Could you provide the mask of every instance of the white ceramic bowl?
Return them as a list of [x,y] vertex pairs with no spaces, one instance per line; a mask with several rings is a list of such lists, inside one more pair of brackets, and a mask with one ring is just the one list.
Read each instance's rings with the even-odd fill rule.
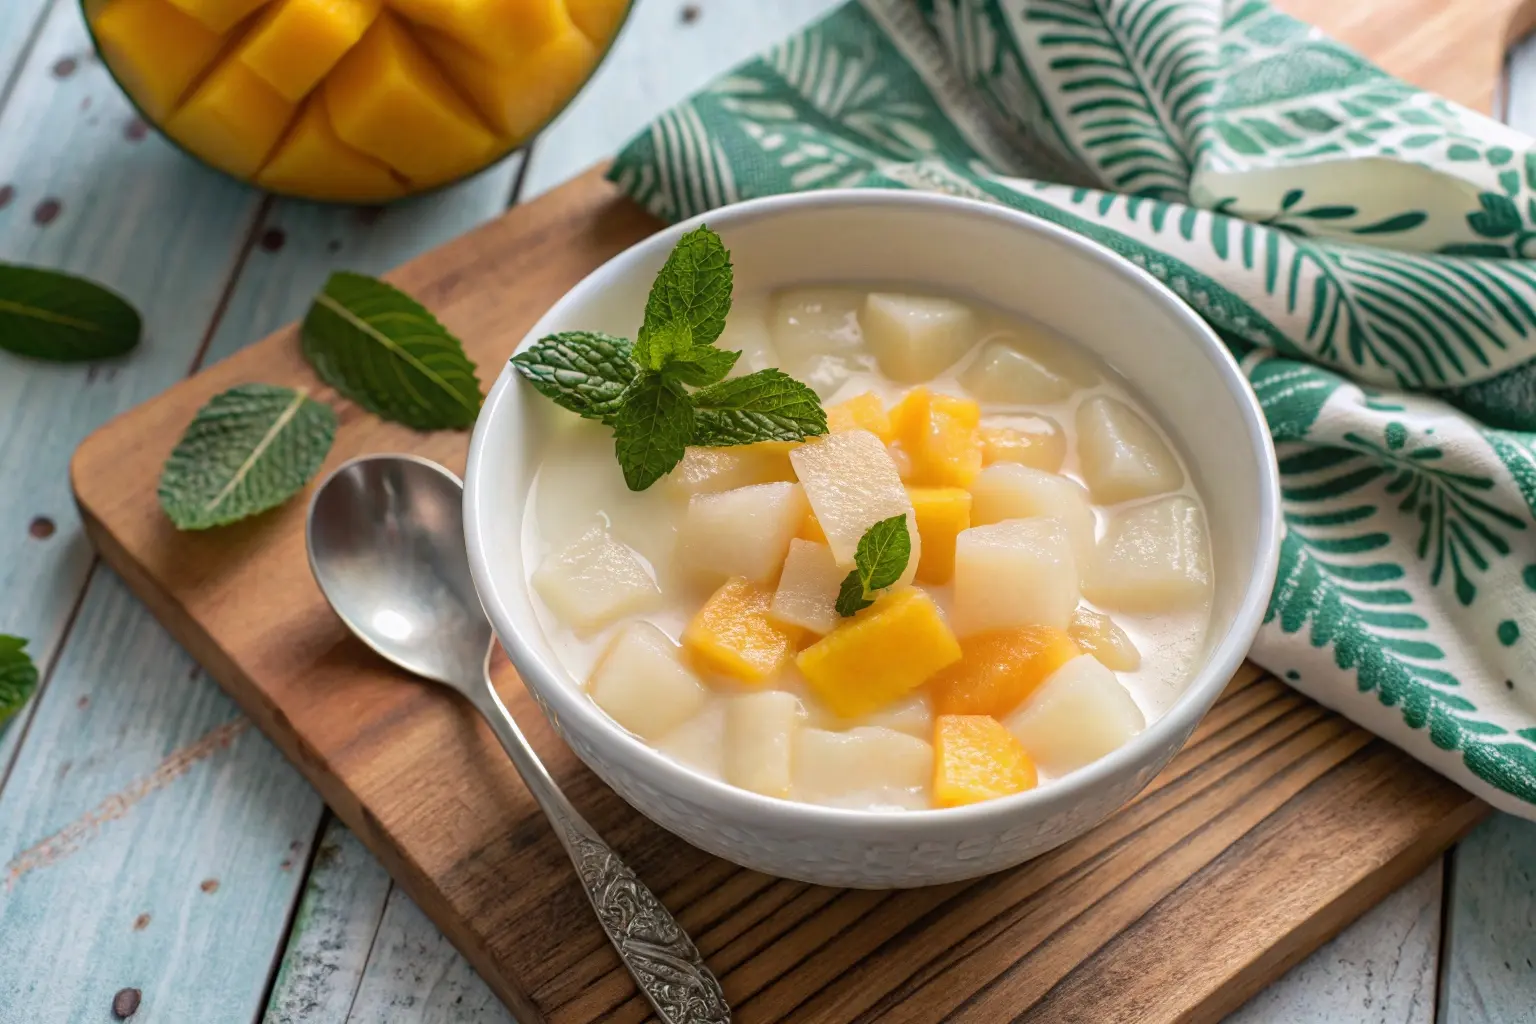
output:
[[731,250],[738,293],[815,282],[897,282],[969,296],[1027,315],[1097,353],[1130,382],[1180,446],[1208,508],[1216,578],[1212,625],[1201,666],[1170,711],[1113,754],[1038,790],[954,809],[894,812],[840,810],[763,797],[696,774],[626,733],[596,707],[560,665],[535,618],[521,556],[520,523],[548,422],[547,402],[505,367],[491,392],[474,430],[466,476],[465,527],[475,584],[499,638],[555,728],[586,764],[642,813],[698,847],[756,871],[829,885],[875,888],[919,886],[973,877],[1015,865],[1085,832],[1142,789],[1181,747],[1239,665],[1259,626],[1274,578],[1278,546],[1278,482],[1272,445],[1257,401],[1233,359],[1208,326],[1151,275],[1106,249],[1049,223],[999,206],[939,195],[896,191],[838,190],[768,198],[735,205],[655,234],[598,268],[555,305],[524,338],[520,348],[553,331],[584,328],[633,337],[653,277],[682,233],[706,221]]

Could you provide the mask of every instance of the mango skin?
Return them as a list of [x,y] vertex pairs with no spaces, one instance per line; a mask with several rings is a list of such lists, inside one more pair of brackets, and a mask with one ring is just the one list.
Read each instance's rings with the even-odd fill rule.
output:
[[[507,157],[562,111],[594,72],[632,9],[632,0],[79,0],[102,62],[144,117],[187,154],[222,172],[275,193],[328,202],[376,204],[445,187]],[[381,21],[397,22],[409,44],[403,59],[381,62],[387,68],[411,67],[420,73],[381,81],[353,73],[352,100],[373,98],[371,109],[344,108],[339,118],[326,103],[330,81]],[[400,13],[413,4],[427,13],[421,21],[409,21]]]

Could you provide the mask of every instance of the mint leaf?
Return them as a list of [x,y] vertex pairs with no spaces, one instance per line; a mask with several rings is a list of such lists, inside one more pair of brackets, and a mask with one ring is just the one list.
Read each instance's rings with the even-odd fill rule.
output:
[[866,591],[874,592],[896,584],[906,568],[911,554],[911,541],[904,513],[874,523],[862,536],[856,548],[855,563],[861,581]]
[[624,394],[614,419],[616,454],[629,489],[636,491],[645,490],[668,472],[682,459],[693,432],[694,411],[688,395],[675,383],[654,372],[643,372]]
[[511,359],[513,367],[542,394],[568,410],[590,419],[611,423],[621,395],[637,374],[628,340],[596,332],[570,331],[547,336]]
[[748,375],[723,381],[695,392],[693,398],[697,410],[693,443],[698,445],[727,446],[772,440],[793,441],[827,433],[826,414],[813,390],[778,369],[764,369]]
[[700,388],[723,380],[743,353],[708,347],[703,347],[674,358],[664,366],[662,373],[685,384]]
[[711,345],[722,333],[731,303],[733,276],[729,255],[718,235],[704,225],[681,238],[659,273],[650,292],[633,355],[642,367],[659,370],[670,360],[697,347]]
[[320,377],[347,398],[371,412],[419,430],[466,429],[474,423],[482,400],[475,366],[468,358],[460,342],[426,309],[403,292],[377,279],[349,272],[335,272],[316,297],[301,327],[302,351]]
[[843,580],[835,603],[835,610],[840,617],[851,617],[859,611],[872,605],[873,601],[867,597],[857,569],[855,569]]
[[123,297],[83,278],[39,268],[0,264],[0,348],[25,356],[59,362],[70,362],[108,358],[123,355],[138,344],[141,334],[141,318]]
[[25,652],[28,641],[19,637],[0,635],[0,726],[19,712],[35,690],[38,682],[38,673],[31,659]]
[[220,393],[201,408],[167,460],[159,482],[158,495],[161,506],[179,530],[201,530],[231,523],[280,505],[304,487],[324,462],[333,442],[337,421],[331,407],[308,398],[305,391],[264,384],[245,384]]
[[911,540],[904,513],[874,523],[862,536],[855,550],[855,568],[842,583],[835,607],[840,616],[847,617],[872,604],[871,595],[897,583],[907,567],[911,554]]

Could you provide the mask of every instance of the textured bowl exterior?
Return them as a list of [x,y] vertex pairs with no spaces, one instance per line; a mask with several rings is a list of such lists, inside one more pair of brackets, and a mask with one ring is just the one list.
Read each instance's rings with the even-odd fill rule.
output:
[[[765,798],[693,772],[626,733],[594,705],[554,658],[538,624],[524,578],[519,518],[533,478],[547,404],[505,367],[476,425],[466,473],[465,527],[475,584],[504,648],[559,735],[596,774],[641,812],[693,845],[747,868],[812,883],[861,888],[915,887],[971,878],[1016,865],[1088,831],[1140,791],[1178,751],[1239,666],[1263,617],[1277,561],[1279,499],[1273,449],[1259,408],[1237,365],[1208,327],[1153,277],[1092,242],[1015,211],[946,196],[875,190],[834,190],[746,202],[666,230],[619,255],[589,276],[546,314],[521,343],[574,327],[632,335],[651,280],[679,236],[706,218],[731,249],[739,290],[830,280],[912,280],[1030,314],[1077,340],[1108,339],[1100,353],[1126,374],[1180,445],[1212,512],[1212,539],[1218,565],[1216,611],[1204,662],[1171,708],[1118,751],[1036,790],[963,808],[869,813]],[[1145,332],[1155,347],[1127,341],[1126,333]],[[1012,287],[1026,271],[1029,287]]]

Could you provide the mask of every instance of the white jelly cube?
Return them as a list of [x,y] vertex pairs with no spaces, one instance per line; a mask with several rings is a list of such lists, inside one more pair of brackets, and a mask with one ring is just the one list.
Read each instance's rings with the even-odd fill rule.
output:
[[971,523],[977,526],[1023,518],[1052,517],[1059,519],[1068,530],[1079,567],[1086,566],[1094,551],[1096,522],[1087,492],[1075,481],[1067,477],[1015,463],[998,463],[983,469],[972,484]]
[[722,700],[707,700],[698,712],[667,732],[654,744],[658,751],[712,778],[724,779],[725,709]]
[[868,726],[880,727],[926,739],[933,735],[933,715],[930,700],[922,689],[866,717],[861,724]]
[[1088,359],[1075,353],[1068,342],[1040,331],[1020,327],[989,333],[977,356],[960,375],[961,382],[970,393],[983,400],[1002,404],[1029,405],[1062,401],[1078,390],[1096,383],[1100,376]]
[[1114,398],[1099,396],[1084,403],[1077,411],[1077,441],[1080,467],[1095,502],[1110,504],[1169,492],[1183,486],[1184,474],[1176,458],[1154,428],[1134,410]]
[[683,563],[695,573],[718,579],[740,576],[761,584],[776,578],[794,536],[805,519],[808,509],[803,489],[796,483],[781,482],[755,485],[716,493],[698,494],[691,498],[684,518],[680,546]]
[[963,530],[957,537],[951,625],[961,637],[989,630],[1025,625],[1042,625],[1065,629],[1080,598],[1077,569],[1068,529],[1056,518],[1017,519]]
[[849,570],[838,566],[828,546],[796,538],[791,541],[769,614],[780,622],[801,627],[821,635],[830,632],[840,621],[835,606],[840,587]]
[[1125,509],[1111,519],[1090,569],[1084,575],[1084,593],[1092,600],[1109,608],[1135,613],[1160,613],[1196,608],[1209,600],[1212,586],[1211,558],[1204,514],[1198,505],[1188,497],[1175,495]]
[[926,382],[955,363],[974,346],[978,332],[977,318],[970,308],[949,299],[889,293],[870,293],[865,300],[860,319],[867,345],[886,375],[898,381],[910,383]]
[[794,694],[782,691],[765,691],[726,698],[724,770],[726,780],[739,787],[768,796],[787,798],[791,792],[794,739],[803,719],[801,701]]
[[1090,763],[1117,749],[1145,727],[1145,719],[1135,702],[1111,671],[1090,655],[1080,655],[1059,668],[1004,723],[1040,768],[1058,777]]
[[660,603],[661,591],[641,560],[631,548],[613,539],[604,528],[598,526],[590,529],[572,544],[546,557],[531,577],[532,585],[561,624],[582,631],[596,630],[625,616],[650,609]]
[[791,462],[838,564],[851,569],[858,542],[873,523],[899,515],[906,515],[911,539],[911,555],[902,582],[911,582],[921,553],[913,508],[902,479],[885,446],[874,434],[863,430],[852,430],[810,440],[790,453]]
[[793,797],[806,802],[855,807],[878,806],[927,807],[926,795],[934,768],[931,744],[922,739],[880,727],[858,727],[842,733],[802,727],[795,740]]
[[588,692],[595,703],[624,728],[645,740],[657,740],[698,712],[706,700],[707,692],[696,676],[682,663],[679,648],[658,628],[649,622],[637,621],[626,624],[613,639],[595,667],[588,683]]
[[664,479],[664,485],[675,495],[689,497],[695,494],[719,492],[764,483],[790,481],[793,475],[786,453],[768,446],[744,445],[723,448],[687,447],[683,458]]
[[858,313],[864,297],[861,291],[843,288],[800,288],[781,291],[774,295],[768,319],[769,332],[782,369],[810,385],[823,398],[829,397],[855,370],[873,369],[874,361],[865,344]]

